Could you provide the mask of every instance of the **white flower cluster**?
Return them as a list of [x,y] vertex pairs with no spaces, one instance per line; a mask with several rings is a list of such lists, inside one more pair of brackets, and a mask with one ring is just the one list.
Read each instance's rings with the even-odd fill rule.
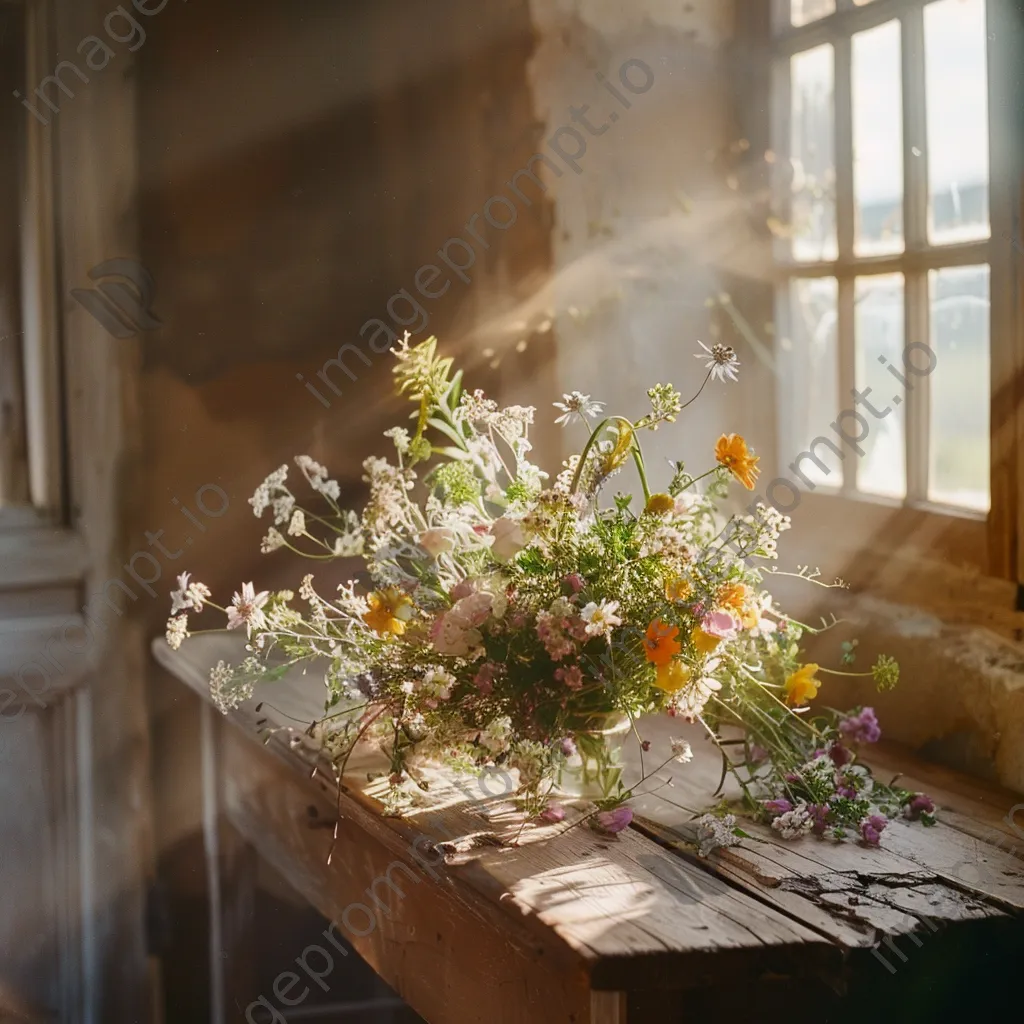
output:
[[[287,465],[282,465],[272,473],[257,487],[249,501],[257,518],[262,518],[263,514],[272,504],[274,499],[281,496],[282,491],[290,497],[284,485],[287,478],[288,470]],[[279,516],[275,508],[275,522],[280,524],[286,521],[291,510]]]
[[504,716],[492,720],[480,734],[480,743],[494,754],[500,753],[507,748],[512,729],[510,717]]
[[773,819],[771,825],[772,829],[780,833],[781,838],[789,840],[799,838],[810,832],[814,823],[805,802],[801,802],[795,807],[789,811],[779,815]]
[[736,826],[736,819],[734,815],[727,814],[722,817],[718,817],[712,814],[705,814],[697,821],[697,835],[700,857],[706,857],[717,848],[729,847],[738,844],[739,838],[734,833]]
[[235,673],[232,667],[222,660],[210,671],[209,678],[210,694],[215,705],[225,714],[253,696],[253,683],[248,679],[236,677]]
[[336,502],[340,495],[340,487],[337,481],[330,479],[327,469],[308,456],[300,455],[295,458],[295,463],[303,473],[311,488],[332,502]]
[[370,497],[363,514],[363,522],[367,529],[376,534],[384,533],[388,527],[398,525],[406,517],[407,493],[413,486],[412,474],[392,465],[385,459],[373,455],[363,462],[364,473],[363,480],[370,484]]

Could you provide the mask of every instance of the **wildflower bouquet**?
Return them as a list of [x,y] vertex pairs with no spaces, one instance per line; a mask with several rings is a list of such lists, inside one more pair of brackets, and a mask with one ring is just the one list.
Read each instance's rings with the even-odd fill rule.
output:
[[[518,797],[527,816],[561,820],[563,799],[588,799],[593,824],[613,833],[630,823],[626,800],[670,761],[693,756],[686,741],[675,740],[631,788],[623,780],[620,747],[628,741],[649,752],[637,722],[655,711],[703,725],[748,806],[787,838],[813,831],[874,841],[892,814],[930,818],[928,798],[876,784],[855,757],[859,745],[878,739],[878,725],[870,707],[845,716],[809,710],[826,669],[799,661],[801,635],[813,630],[777,610],[762,583],[789,519],[761,503],[728,518],[719,510],[732,479],[753,490],[759,461],[738,434],[720,437],[712,467],[694,476],[678,463],[660,491],[652,492],[641,448],[641,435],[673,422],[686,406],[673,386],[659,384],[649,390],[650,410],[638,419],[602,415],[602,405],[577,392],[564,396],[557,423],[586,425],[588,437],[552,482],[529,458],[533,408],[499,406],[480,391],[467,391],[433,338],[412,348],[407,339],[395,350],[397,389],[415,404],[413,429],[391,428],[395,460],[372,457],[363,463],[370,499],[359,514],[339,507],[340,487],[316,461],[301,455],[295,462],[317,503],[301,507],[282,465],[250,499],[255,515],[274,515],[261,550],[286,549],[315,560],[363,557],[367,576],[323,594],[307,574],[297,591],[259,592],[246,582],[226,608],[216,605],[205,585],[180,576],[166,635],[174,648],[189,634],[189,616],[210,607],[226,615],[225,629],[246,629],[248,656],[237,667],[220,663],[211,673],[212,696],[225,711],[251,696],[255,682],[274,679],[301,662],[322,667],[327,696],[324,717],[311,727],[341,774],[357,743],[373,743],[388,756],[393,810],[426,784],[418,767],[430,758],[464,771],[493,766],[518,770]],[[618,493],[607,506],[599,501],[610,479],[630,462],[636,468],[643,502]],[[734,378],[738,360],[730,348],[704,349],[708,380]],[[734,819],[704,816],[700,829],[704,845],[734,841]],[[897,665],[883,656],[869,673],[833,672],[873,676],[880,689],[896,685]],[[841,663],[853,662],[849,643]]]

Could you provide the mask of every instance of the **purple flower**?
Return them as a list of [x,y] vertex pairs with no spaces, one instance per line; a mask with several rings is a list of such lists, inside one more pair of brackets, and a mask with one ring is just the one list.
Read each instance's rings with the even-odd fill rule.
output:
[[874,743],[880,739],[881,732],[873,707],[863,707],[859,713],[841,720],[839,724],[839,731],[848,743]]
[[539,819],[545,822],[552,823],[560,822],[565,819],[566,813],[565,808],[560,804],[556,802],[550,802],[547,806],[539,815]]
[[758,764],[768,759],[769,753],[767,749],[755,743],[750,748],[750,764]]
[[783,777],[786,782],[792,785],[801,782],[801,776],[796,772],[791,771],[785,773]]
[[851,761],[853,756],[851,752],[839,742],[834,742],[829,745],[828,754],[836,767],[842,767]]
[[561,740],[560,747],[562,753],[567,757],[573,757],[577,752],[577,747],[572,737],[566,737]]
[[865,818],[860,824],[860,831],[863,842],[869,845],[875,846],[879,845],[881,832],[884,830],[888,823],[888,819],[881,815],[874,814]]
[[812,831],[816,834],[820,835],[824,833],[828,824],[828,817],[831,811],[828,803],[822,804],[811,804],[807,806],[807,812],[813,822]]
[[793,807],[792,803],[788,799],[782,798],[767,800],[763,802],[763,806],[766,810],[775,815],[780,815],[792,811]]
[[617,833],[628,827],[633,818],[633,811],[627,807],[618,807],[612,810],[599,812],[596,816],[596,823],[599,829],[605,832],[613,834]]
[[910,820],[919,820],[923,814],[930,815],[934,813],[935,807],[934,803],[930,797],[923,793],[917,793],[912,798],[903,808],[903,815]]

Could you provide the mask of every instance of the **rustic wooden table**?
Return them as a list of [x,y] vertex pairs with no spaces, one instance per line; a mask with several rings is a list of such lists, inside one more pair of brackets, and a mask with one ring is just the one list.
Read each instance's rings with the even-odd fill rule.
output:
[[[894,747],[880,746],[871,762],[880,774],[906,773],[908,787],[929,791],[940,810],[940,824],[930,829],[897,821],[884,831],[880,848],[806,838],[788,843],[764,826],[743,823],[751,838],[702,860],[696,852],[689,808],[706,808],[719,777],[719,758],[700,737],[664,717],[642,724],[655,756],[672,735],[688,735],[697,756],[689,765],[670,764],[672,783],[634,801],[635,824],[617,837],[603,837],[584,826],[552,841],[554,827],[522,829],[500,774],[478,779],[431,773],[430,797],[402,818],[381,816],[382,782],[366,780],[370,762],[351,765],[342,792],[301,733],[323,706],[323,683],[311,673],[269,685],[225,721],[211,706],[204,715],[204,783],[208,858],[225,905],[212,924],[216,964],[243,955],[246,921],[238,912],[234,851],[218,848],[217,815],[223,815],[244,839],[326,917],[365,960],[430,1024],[567,1022],[603,1024],[690,1020],[698,1014],[741,1009],[751,1020],[944,1020],[960,1006],[999,1008],[1015,992],[1024,936],[1024,842],[1007,818],[1016,806],[1018,827],[1024,827],[1024,798],[917,761]],[[191,639],[175,654],[160,640],[152,648],[159,663],[208,699],[207,670],[220,659],[239,660],[236,637],[208,636]],[[342,812],[332,862],[326,862],[338,808]],[[237,994],[222,1019],[239,1019]],[[294,725],[265,739],[261,728]]]

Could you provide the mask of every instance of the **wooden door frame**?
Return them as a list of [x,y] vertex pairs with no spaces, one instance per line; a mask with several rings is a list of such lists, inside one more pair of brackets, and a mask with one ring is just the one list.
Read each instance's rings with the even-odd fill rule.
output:
[[[66,589],[84,613],[0,622],[0,674],[14,677],[28,660],[47,658],[56,667],[39,690],[3,704],[4,717],[13,720],[27,714],[44,718],[54,849],[40,852],[41,868],[52,882],[49,908],[60,975],[52,984],[61,1021],[88,1024],[155,1020],[154,980],[146,939],[147,899],[152,871],[149,733],[145,694],[146,649],[141,626],[119,611],[98,627],[86,613],[90,597],[124,574],[129,500],[141,453],[138,410],[139,344],[113,337],[68,295],[71,288],[89,283],[88,270],[104,261],[137,253],[137,159],[134,54],[121,46],[107,68],[91,71],[87,84],[65,71],[73,96],[51,84],[49,94],[60,107],[45,120],[25,111],[27,127],[24,275],[27,281],[26,403],[29,407],[30,473],[35,511],[11,510],[0,523],[0,552],[6,557],[1,585],[31,594],[32,587]],[[99,0],[26,0],[26,96],[65,60],[85,62],[78,45],[101,32],[111,5]]]

